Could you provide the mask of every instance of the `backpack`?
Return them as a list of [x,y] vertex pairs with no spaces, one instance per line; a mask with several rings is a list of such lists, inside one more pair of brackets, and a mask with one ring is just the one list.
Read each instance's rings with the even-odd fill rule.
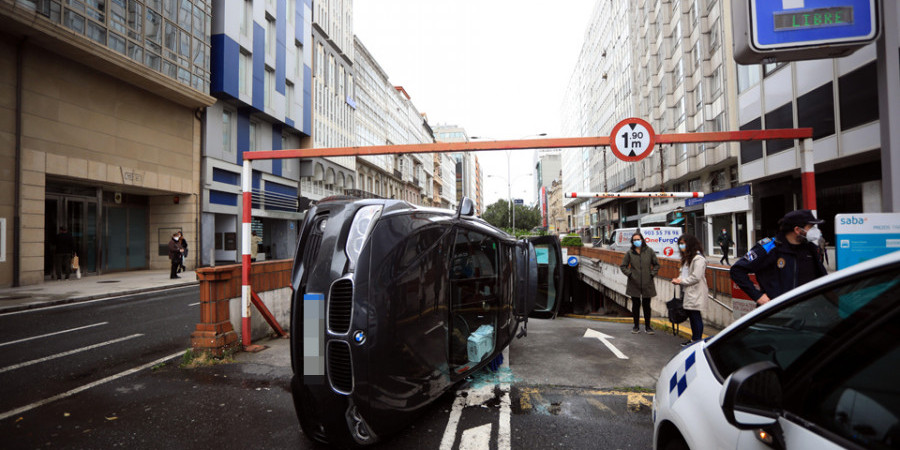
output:
[[668,313],[668,318],[672,325],[673,335],[677,335],[679,326],[678,325],[688,319],[688,313],[683,307],[683,287],[682,290],[682,295],[673,297],[673,298],[666,302],[666,305]]

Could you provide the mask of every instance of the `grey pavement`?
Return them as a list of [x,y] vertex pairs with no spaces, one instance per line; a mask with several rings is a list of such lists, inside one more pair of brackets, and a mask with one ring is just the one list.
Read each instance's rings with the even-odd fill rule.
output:
[[85,275],[78,280],[73,273],[69,280],[49,280],[41,284],[0,289],[0,313],[10,312],[89,300],[141,293],[199,284],[194,271],[187,271],[180,274],[181,279],[169,279],[169,269],[162,270],[146,270],[110,273],[99,275]]

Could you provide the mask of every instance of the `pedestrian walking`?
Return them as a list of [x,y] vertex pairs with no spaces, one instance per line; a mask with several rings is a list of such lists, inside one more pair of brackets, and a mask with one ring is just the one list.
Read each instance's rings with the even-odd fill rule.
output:
[[642,234],[638,231],[633,234],[631,240],[631,246],[624,256],[620,269],[627,278],[626,294],[632,298],[632,311],[634,327],[631,333],[638,333],[640,329],[640,311],[643,307],[645,325],[645,333],[654,334],[651,324],[651,309],[650,304],[651,298],[657,295],[654,283],[654,279],[659,271],[660,265],[654,250],[648,246]]
[[720,264],[730,265],[729,258],[730,247],[735,243],[731,238],[726,228],[722,228],[720,235],[718,237],[718,244],[723,254],[722,258],[720,260]]
[[708,288],[706,276],[707,261],[700,242],[696,237],[690,234],[685,234],[678,238],[677,244],[681,254],[681,269],[680,276],[672,280],[673,284],[681,286],[684,300],[682,305],[688,314],[692,332],[691,340],[684,342],[681,346],[686,346],[698,341],[702,340],[703,330],[702,312],[706,308],[708,293]]
[[53,257],[54,265],[54,273],[56,280],[60,280],[64,272],[65,278],[67,281],[72,271],[71,263],[74,252],[74,241],[66,226],[61,226],[54,240],[55,248]]
[[[811,231],[815,225],[825,222],[816,218],[810,210],[797,210],[787,213],[779,222],[779,231],[775,238],[766,238],[761,240],[742,258],[736,261],[730,270],[731,279],[760,306],[774,298],[794,288],[827,274],[827,270],[819,259],[819,247],[807,240],[807,234],[814,235]],[[750,281],[749,273],[755,273],[759,289]]]
[[251,246],[251,262],[255,262],[257,258],[259,245],[262,241],[261,237],[257,236],[256,231],[251,231],[250,248]]
[[177,272],[180,273],[185,271],[186,269],[184,262],[188,255],[188,245],[187,241],[184,236],[183,232],[179,231],[179,239],[178,241],[183,251],[180,256],[180,262],[179,267]]
[[168,244],[169,257],[171,261],[170,279],[177,279],[182,277],[177,275],[177,270],[181,264],[181,257],[184,251],[179,242],[180,238],[180,232],[174,232]]

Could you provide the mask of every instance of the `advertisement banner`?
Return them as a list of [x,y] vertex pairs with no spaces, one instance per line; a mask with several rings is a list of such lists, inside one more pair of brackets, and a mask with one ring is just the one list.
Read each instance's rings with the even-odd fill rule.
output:
[[839,270],[879,256],[900,250],[900,213],[860,213],[856,214],[839,214],[835,216],[835,228],[836,240],[835,244],[836,260],[836,268]]

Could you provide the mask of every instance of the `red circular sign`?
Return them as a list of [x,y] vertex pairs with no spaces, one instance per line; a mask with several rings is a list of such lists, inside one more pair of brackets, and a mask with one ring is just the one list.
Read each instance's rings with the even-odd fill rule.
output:
[[655,144],[655,133],[652,127],[647,121],[637,118],[628,118],[621,121],[614,127],[610,136],[610,148],[617,158],[627,162],[636,162],[645,158],[649,155]]
[[670,257],[674,255],[674,249],[671,247],[665,247],[663,252],[665,257]]

